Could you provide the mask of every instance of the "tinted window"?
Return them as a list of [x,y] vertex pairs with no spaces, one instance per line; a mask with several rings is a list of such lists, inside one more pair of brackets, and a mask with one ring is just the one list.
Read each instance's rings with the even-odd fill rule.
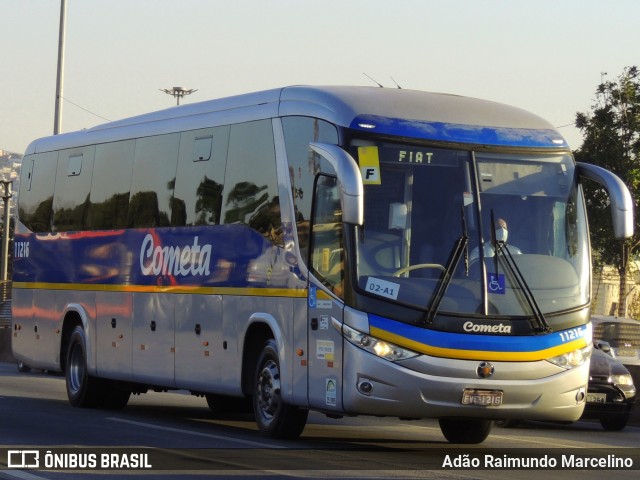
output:
[[274,142],[272,125],[270,119],[231,126],[226,173],[222,215],[224,223],[240,223],[245,224],[256,230],[276,244],[283,244],[276,171]]
[[332,144],[338,144],[338,137],[336,127],[329,123],[318,119],[303,117],[288,117],[282,119],[289,168],[289,172],[293,193],[298,236],[302,258],[306,259],[308,255],[309,221],[311,214],[311,199],[315,176],[320,172],[333,173],[333,169],[328,162],[311,151],[309,147],[309,142],[320,142]]
[[312,247],[311,266],[318,276],[337,296],[343,297],[344,258],[342,230],[342,214],[336,178],[332,176],[320,175],[317,182],[314,201],[315,205],[312,232]]
[[58,151],[25,156],[23,163],[19,197],[19,213],[20,219],[32,232],[45,232],[50,230],[51,226],[53,197],[57,165]]
[[180,148],[171,222],[174,226],[197,225],[215,225],[221,223],[222,194],[223,189],[229,132],[230,128],[226,126],[217,128],[186,132],[181,134]]
[[57,173],[55,183],[55,190],[53,208],[53,231],[74,231],[83,229],[87,214],[93,170],[95,147],[91,146],[80,149],[63,150],[59,153]]
[[180,133],[142,138],[136,141],[133,175],[127,225],[134,228],[161,227],[170,226],[171,213],[176,173]]
[[113,229],[126,227],[134,152],[135,146],[135,140],[124,141],[98,145],[95,152],[94,175],[87,218],[87,229]]

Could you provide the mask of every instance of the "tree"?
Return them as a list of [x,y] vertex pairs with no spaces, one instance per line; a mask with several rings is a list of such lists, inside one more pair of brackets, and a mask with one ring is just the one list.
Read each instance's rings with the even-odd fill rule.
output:
[[[589,113],[576,113],[576,125],[583,133],[583,145],[574,153],[577,161],[595,164],[610,170],[621,178],[629,188],[633,197],[636,211],[640,197],[640,70],[635,65],[624,69],[623,73],[614,81],[603,79],[596,91],[596,100]],[[609,200],[605,192],[593,182],[586,182],[585,193],[590,222],[590,230],[595,263],[615,265],[620,275],[620,291],[618,305],[618,316],[624,316],[626,311],[626,281],[629,270],[629,260],[638,254],[640,247],[640,234],[637,214],[635,221],[635,233],[633,237],[622,242],[614,240],[609,207]]]

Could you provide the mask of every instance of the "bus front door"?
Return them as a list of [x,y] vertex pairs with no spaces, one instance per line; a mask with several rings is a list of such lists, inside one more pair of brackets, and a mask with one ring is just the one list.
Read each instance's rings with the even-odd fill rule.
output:
[[309,283],[308,306],[308,399],[311,407],[326,410],[342,411],[342,338],[341,329],[344,306],[342,301],[344,284],[344,252],[342,211],[337,180],[335,176],[320,174],[317,178],[314,192],[310,242],[312,275]]
[[342,335],[336,325],[341,325],[344,307],[340,301],[329,294],[321,287],[314,285],[312,280],[309,287],[308,336],[308,398],[310,406],[321,410],[342,411]]

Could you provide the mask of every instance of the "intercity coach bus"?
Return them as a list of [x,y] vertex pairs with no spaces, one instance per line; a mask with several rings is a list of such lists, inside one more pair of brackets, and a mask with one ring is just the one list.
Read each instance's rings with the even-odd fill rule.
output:
[[584,407],[592,338],[590,322],[590,249],[581,178],[594,180],[610,193],[614,233],[619,239],[632,235],[632,201],[626,186],[613,174],[594,165],[576,164],[564,139],[549,123],[523,110],[479,99],[399,89],[295,86],[176,107],[32,142],[25,154],[21,173],[13,284],[13,349],[16,359],[31,367],[65,371],[69,402],[76,407],[123,408],[132,394],[179,389],[205,396],[211,409],[223,411],[251,400],[259,431],[274,438],[295,438],[303,432],[310,409],[335,417],[350,415],[392,416],[406,419],[437,418],[446,440],[459,443],[482,443],[496,419],[578,420]]

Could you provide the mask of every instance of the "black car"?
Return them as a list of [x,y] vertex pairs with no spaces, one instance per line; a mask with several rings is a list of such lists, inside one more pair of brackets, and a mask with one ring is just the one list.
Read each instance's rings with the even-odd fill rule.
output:
[[598,419],[604,429],[612,431],[622,430],[626,427],[636,398],[636,391],[631,374],[625,366],[610,355],[610,346],[605,342],[595,342],[591,357],[590,372],[585,410],[581,418]]
[[[581,419],[598,419],[604,429],[611,431],[618,431],[625,428],[629,420],[636,397],[636,391],[630,371],[620,362],[611,356],[609,344],[603,341],[595,341],[590,362],[590,375],[587,390],[586,405]],[[497,425],[506,428],[512,428],[521,425],[522,420],[501,420],[496,422]]]

